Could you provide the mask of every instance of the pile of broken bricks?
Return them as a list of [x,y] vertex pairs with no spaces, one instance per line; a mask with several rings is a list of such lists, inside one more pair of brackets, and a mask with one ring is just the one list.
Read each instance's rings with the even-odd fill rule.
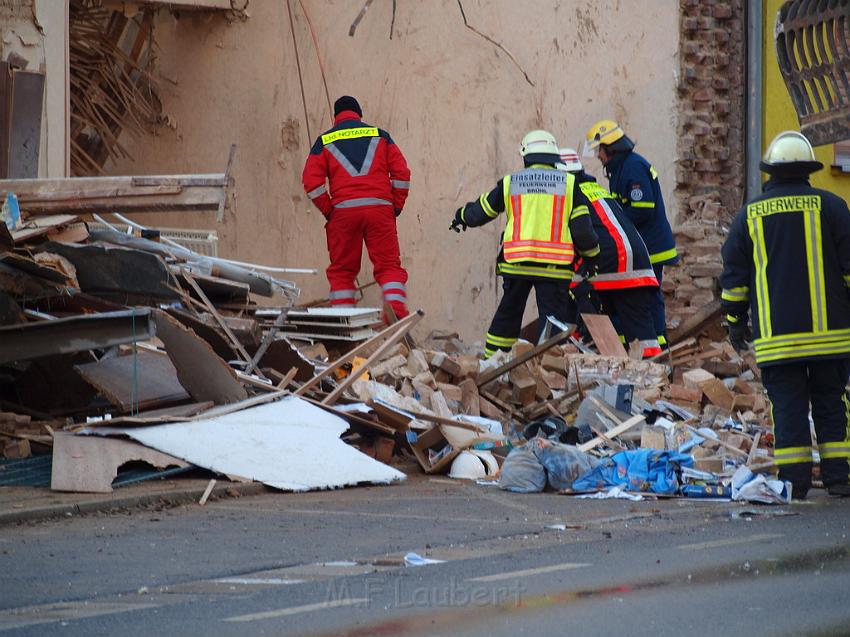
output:
[[[573,425],[583,403],[594,404],[593,438],[582,443],[582,449],[601,458],[632,448],[675,450],[690,444],[696,470],[726,477],[741,465],[763,472],[773,471],[769,410],[751,353],[740,357],[723,339],[716,300],[691,313],[671,335],[672,348],[650,362],[631,358],[617,340],[605,316],[592,319],[608,333],[590,331],[596,342],[584,343],[563,332],[535,344],[521,340],[510,351],[482,360],[480,344],[468,347],[453,332],[434,332],[416,342],[411,331],[423,317],[419,311],[383,329],[375,324],[381,309],[342,312],[296,303],[297,287],[251,268],[202,256],[179,246],[80,223],[85,215],[60,209],[55,193],[42,197],[45,210],[28,217],[12,233],[0,222],[0,449],[9,461],[53,452],[58,488],[107,490],[121,463],[137,458],[156,466],[201,466],[233,479],[262,479],[248,468],[223,466],[182,447],[186,440],[150,443],[166,431],[190,430],[200,422],[220,432],[219,444],[234,428],[261,445],[280,432],[249,431],[247,422],[273,417],[291,427],[278,445],[308,444],[301,437],[303,427],[324,427],[328,449],[340,439],[376,464],[362,464],[363,472],[296,481],[289,476],[271,475],[264,482],[285,489],[323,488],[367,481],[382,483],[404,478],[397,470],[381,466],[412,460],[426,473],[445,473],[463,450],[486,449],[500,462],[512,448],[526,443],[521,434],[528,424],[556,416]],[[624,411],[594,391],[605,385],[627,385],[634,398]],[[268,306],[274,296],[282,300],[278,308]],[[109,461],[93,467],[96,456]]]

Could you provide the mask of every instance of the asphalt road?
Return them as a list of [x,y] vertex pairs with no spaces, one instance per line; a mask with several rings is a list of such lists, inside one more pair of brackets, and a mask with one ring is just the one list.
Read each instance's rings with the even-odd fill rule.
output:
[[[850,635],[850,500],[834,500],[816,491],[808,502],[779,507],[688,500],[592,501],[551,494],[520,495],[446,479],[418,477],[402,485],[305,494],[277,494],[215,500],[207,504],[84,516],[0,528],[0,635],[237,635],[605,635]],[[419,566],[403,566],[408,551],[443,562]]]

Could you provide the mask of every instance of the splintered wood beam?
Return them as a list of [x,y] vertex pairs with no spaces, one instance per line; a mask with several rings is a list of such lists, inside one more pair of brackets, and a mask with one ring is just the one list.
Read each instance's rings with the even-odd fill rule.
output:
[[[175,8],[195,10],[213,10],[230,11],[234,9],[247,8],[248,1],[244,0],[233,2],[233,0],[135,0],[135,4],[160,6],[168,8]],[[103,6],[121,7],[126,4],[126,0],[103,0]]]
[[324,378],[332,374],[343,365],[364,353],[372,350],[373,346],[393,334],[398,330],[402,330],[414,321],[419,321],[424,313],[420,310],[415,313],[408,316],[396,323],[388,326],[383,330],[371,338],[365,341],[332,363],[325,369],[303,384],[299,389],[294,392],[297,395],[303,395],[319,383]]
[[404,337],[415,324],[419,322],[424,315],[423,310],[418,310],[410,316],[414,318],[410,322],[400,321],[394,324],[396,326],[403,325],[379,347],[375,351],[366,361],[341,382],[339,386],[332,391],[322,402],[323,404],[330,405],[334,403],[355,381],[375,363],[383,358],[387,352],[399,341]]
[[568,325],[569,329],[558,333],[542,343],[495,369],[486,372],[476,379],[476,386],[481,387],[502,375],[504,373],[530,360],[558,344],[566,340],[568,340],[575,326],[573,325]]
[[241,343],[237,338],[206,295],[189,272],[184,269],[183,276],[190,285],[227,336],[231,343],[242,358],[247,364],[246,371],[249,374],[256,369],[256,365]]
[[606,437],[598,436],[589,441],[578,446],[579,451],[587,452],[610,439],[621,435],[641,423],[645,423],[646,419],[644,415],[637,415],[630,418],[621,424],[604,433]]

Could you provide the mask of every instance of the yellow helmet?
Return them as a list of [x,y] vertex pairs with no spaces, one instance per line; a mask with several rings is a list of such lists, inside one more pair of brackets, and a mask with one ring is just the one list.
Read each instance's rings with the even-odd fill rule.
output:
[[609,145],[624,137],[625,134],[619,124],[613,120],[599,120],[586,132],[586,146],[589,151],[595,149],[601,144]]
[[519,148],[519,152],[522,157],[532,154],[544,154],[559,155],[559,149],[555,137],[547,131],[543,130],[533,130],[526,134],[522,140]]
[[799,132],[790,130],[781,132],[771,141],[760,165],[761,170],[768,173],[783,172],[801,173],[808,174],[823,168],[823,164],[817,160],[812,145],[806,137]]

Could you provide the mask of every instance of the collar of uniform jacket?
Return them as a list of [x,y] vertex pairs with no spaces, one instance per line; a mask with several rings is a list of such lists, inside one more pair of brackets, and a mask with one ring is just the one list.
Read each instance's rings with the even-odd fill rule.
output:
[[345,120],[356,120],[360,121],[361,117],[354,111],[350,110],[342,111],[337,115],[335,116],[334,121],[335,125]]
[[790,176],[772,176],[766,181],[765,181],[762,187],[762,191],[766,192],[772,189],[788,185],[810,185],[809,179],[807,177],[797,176],[792,177]]

